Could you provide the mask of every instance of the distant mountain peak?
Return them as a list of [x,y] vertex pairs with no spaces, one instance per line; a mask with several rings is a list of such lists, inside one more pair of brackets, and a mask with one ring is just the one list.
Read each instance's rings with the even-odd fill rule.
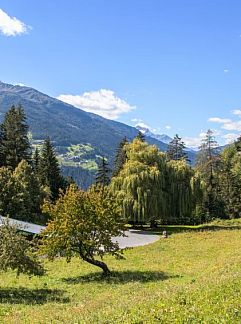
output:
[[165,134],[156,134],[149,130],[151,129],[148,128],[143,126],[137,125],[136,128],[146,136],[153,138],[166,144],[169,144],[172,139],[171,137]]

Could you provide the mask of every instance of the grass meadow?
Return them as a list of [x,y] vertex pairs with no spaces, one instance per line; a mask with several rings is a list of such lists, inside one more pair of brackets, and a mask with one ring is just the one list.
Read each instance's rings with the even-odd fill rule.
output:
[[125,260],[119,261],[107,256],[105,260],[113,271],[112,277],[104,280],[98,269],[81,261],[77,258],[70,263],[61,258],[53,262],[44,262],[48,273],[41,278],[35,277],[29,278],[23,274],[17,279],[15,273],[11,272],[1,274],[0,299],[0,323],[196,323],[241,323],[241,220],[236,221],[216,222],[210,225],[199,227],[168,227],[167,230],[172,233],[167,239],[160,238],[160,240],[147,246],[130,249],[125,252]]

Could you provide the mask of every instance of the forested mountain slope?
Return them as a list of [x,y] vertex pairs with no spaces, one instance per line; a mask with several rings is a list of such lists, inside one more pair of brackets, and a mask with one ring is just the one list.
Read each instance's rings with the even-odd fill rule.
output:
[[[136,128],[115,121],[109,120],[95,114],[89,113],[58,100],[29,87],[7,84],[0,81],[0,121],[2,121],[5,113],[11,106],[21,104],[25,110],[32,138],[33,145],[41,145],[42,140],[49,136],[53,142],[57,151],[65,175],[72,175],[82,187],[86,188],[91,182],[96,169],[99,156],[105,156],[112,165],[116,149],[118,144],[125,136],[130,140],[137,135],[138,131]],[[161,150],[165,151],[168,145],[153,138],[147,137],[147,141],[158,146]]]

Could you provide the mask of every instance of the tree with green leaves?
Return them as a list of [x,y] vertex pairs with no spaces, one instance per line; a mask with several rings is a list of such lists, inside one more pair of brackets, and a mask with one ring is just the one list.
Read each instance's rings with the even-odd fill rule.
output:
[[104,275],[109,275],[110,271],[106,263],[102,260],[98,260],[98,256],[102,259],[105,254],[110,254],[118,258],[122,258],[122,252],[119,247],[118,243],[112,241],[112,236],[124,236],[124,227],[123,220],[120,214],[119,206],[114,196],[110,194],[107,186],[100,191],[92,189],[88,192],[81,191],[74,185],[70,185],[66,192],[57,200],[55,204],[46,204],[44,208],[45,212],[48,213],[51,220],[48,224],[47,228],[43,232],[41,248],[42,254],[47,255],[51,261],[60,255],[65,255],[68,262],[76,254],[83,260],[102,269]]
[[187,164],[185,160],[176,161],[172,160],[167,162],[168,169],[167,184],[166,189],[168,194],[167,197],[168,203],[169,213],[168,224],[192,224],[198,221],[195,211],[196,207],[196,204],[201,202],[202,193],[201,190],[201,184],[196,176],[195,178],[194,170]]
[[49,136],[44,142],[42,148],[41,155],[39,163],[39,173],[38,171],[40,181],[43,186],[45,187],[49,187],[51,195],[51,199],[54,200],[58,199],[60,189],[64,189],[65,185],[65,182],[61,174],[59,164],[57,159],[56,154],[52,145]]
[[108,163],[104,157],[102,157],[100,162],[98,166],[98,169],[96,174],[96,178],[95,182],[97,185],[106,186],[110,183],[110,177],[111,171],[108,165]]
[[127,158],[122,168],[117,176],[112,178],[110,188],[115,194],[119,200],[122,208],[122,212],[127,221],[133,224],[156,223],[154,222],[167,223],[191,223],[198,222],[196,215],[196,205],[199,204],[202,194],[200,179],[194,176],[194,172],[185,160],[175,161],[167,161],[166,154],[159,151],[157,147],[148,144],[135,138],[132,143],[125,146]]
[[224,204],[224,218],[237,218],[241,217],[241,157],[237,147],[235,143],[225,148],[221,154],[221,159],[220,166],[218,174],[218,179],[220,190],[219,194]]
[[17,166],[22,160],[31,161],[31,149],[28,137],[28,126],[26,122],[26,117],[23,108],[20,106],[16,107],[12,106],[6,114],[2,125],[1,126],[1,139],[0,143],[1,147],[0,149],[1,153],[1,157],[3,161],[3,165],[11,168],[14,170]]
[[21,218],[21,220],[33,222],[40,222],[42,217],[41,214],[41,207],[46,196],[45,192],[32,168],[25,160],[22,160],[14,171],[13,174],[14,179],[18,186],[19,193],[21,193],[22,201],[25,211],[24,218]]
[[0,169],[0,215],[4,216],[8,216],[12,218],[22,219],[24,216],[26,212],[25,207],[23,200],[23,195],[21,191],[21,189],[18,182],[13,175],[13,172],[9,168],[3,167],[1,168]]
[[167,153],[168,160],[184,160],[188,161],[188,156],[186,151],[185,153],[185,148],[186,148],[185,144],[182,140],[182,138],[177,135],[179,134],[176,134],[172,140],[170,142],[168,146]]
[[0,215],[4,216],[8,216],[15,219],[26,221],[41,222],[42,218],[41,211],[41,206],[46,195],[31,167],[26,161],[22,160],[14,171],[8,168],[4,167],[0,168]]
[[127,138],[125,137],[120,143],[117,149],[115,158],[114,163],[114,168],[112,176],[117,176],[119,173],[121,169],[122,169],[127,157],[126,158],[126,154],[125,145],[128,144]]
[[19,232],[19,228],[13,225],[10,225],[7,219],[0,227],[0,271],[6,271],[10,269],[16,271],[18,275],[22,273],[30,275],[44,275],[44,269],[42,265],[39,261],[36,254],[36,248],[33,241],[26,240],[26,237]]
[[122,207],[122,212],[127,221],[136,224],[141,224],[149,222],[154,222],[163,219],[166,215],[166,195],[165,191],[166,173],[166,158],[164,153],[159,152],[156,146],[152,146],[135,138],[132,143],[126,145],[126,150],[127,158],[125,163],[117,176],[112,178],[110,187],[117,196]]

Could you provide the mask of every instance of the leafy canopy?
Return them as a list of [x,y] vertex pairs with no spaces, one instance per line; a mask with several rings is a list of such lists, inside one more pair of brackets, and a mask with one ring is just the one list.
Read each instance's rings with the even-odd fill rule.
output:
[[65,194],[60,197],[55,204],[46,204],[44,208],[45,212],[49,214],[51,220],[43,233],[42,248],[42,252],[48,256],[51,261],[60,254],[66,256],[68,262],[74,255],[78,254],[80,258],[94,265],[101,267],[105,274],[109,273],[109,270],[103,262],[96,259],[96,255],[101,258],[108,253],[118,258],[122,256],[122,252],[117,243],[112,241],[112,236],[124,236],[123,227],[123,222],[120,213],[119,207],[114,197],[109,193],[108,188],[101,187],[100,190],[94,187],[88,192],[81,191],[74,185],[70,185]]
[[38,260],[34,251],[33,242],[28,241],[22,234],[18,232],[18,228],[15,226],[11,226],[8,221],[5,221],[2,226],[0,226],[0,271],[6,271],[10,269],[16,271],[18,276],[21,272],[30,275],[44,275],[44,268]]

